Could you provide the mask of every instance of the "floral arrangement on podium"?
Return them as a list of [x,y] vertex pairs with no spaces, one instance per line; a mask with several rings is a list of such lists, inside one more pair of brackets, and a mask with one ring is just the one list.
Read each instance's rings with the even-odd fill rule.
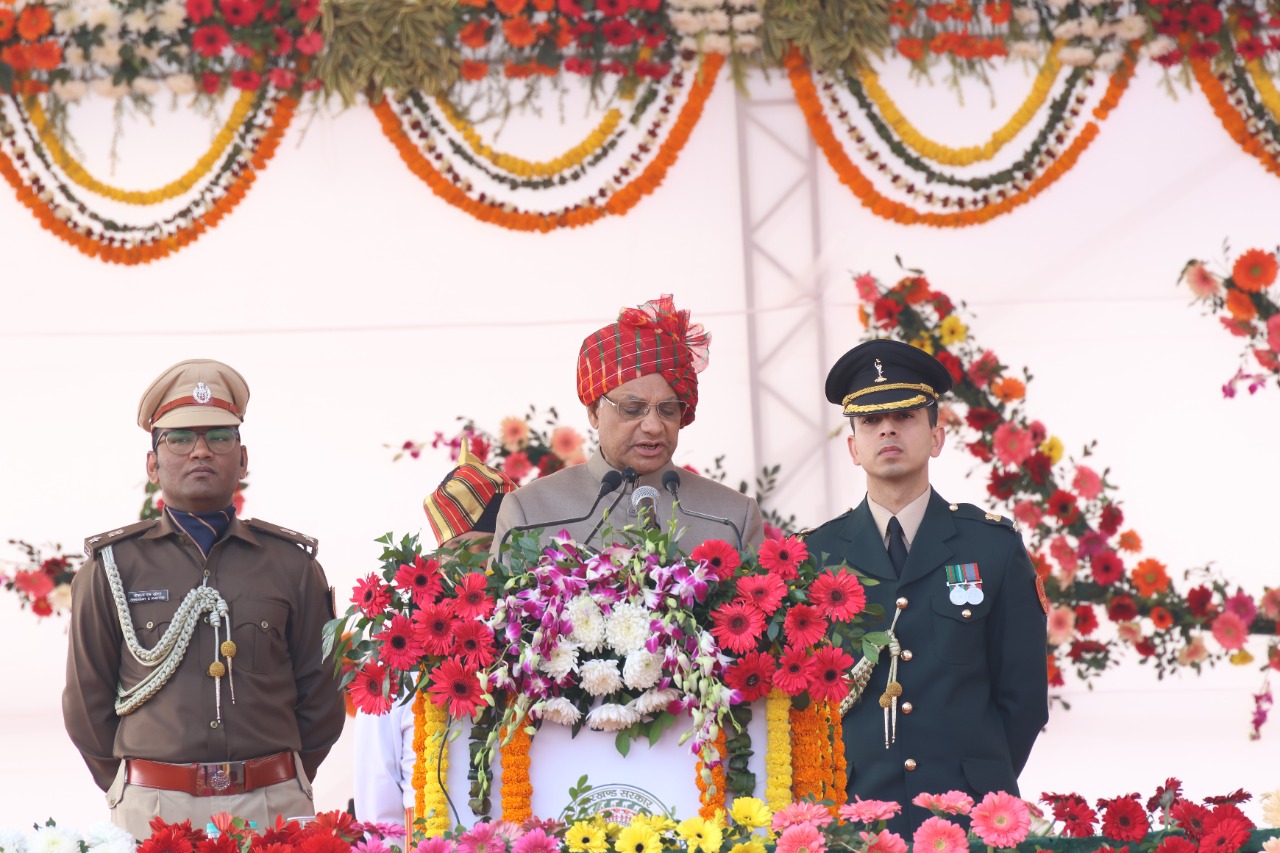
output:
[[[1217,315],[1224,328],[1234,336],[1247,339],[1236,374],[1223,385],[1223,396],[1235,397],[1239,385],[1246,385],[1250,394],[1256,393],[1271,376],[1280,384],[1280,289],[1274,288],[1280,267],[1275,253],[1255,248],[1241,253],[1231,265],[1229,274],[1219,275],[1201,260],[1187,261],[1181,278],[1197,301],[1205,307],[1206,313]],[[1262,372],[1257,374],[1247,363],[1251,354]]]
[[419,766],[414,774],[418,814],[431,834],[449,827],[437,771],[450,719],[471,718],[471,806],[479,814],[489,813],[489,770],[496,754],[502,764],[501,815],[516,822],[531,818],[528,748],[539,727],[549,724],[614,732],[623,755],[637,737],[655,740],[687,713],[692,729],[684,736],[698,761],[696,773],[705,818],[725,808],[727,794],[750,795],[756,779],[744,769],[750,750],[748,702],[767,700],[766,793],[775,809],[802,797],[843,802],[845,775],[838,706],[848,693],[855,656],[875,656],[888,638],[866,631],[865,619],[884,619],[878,608],[867,608],[863,579],[845,567],[819,568],[796,538],[766,540],[757,554],[743,554],[721,540],[706,541],[685,556],[667,532],[625,528],[601,537],[614,543],[596,553],[562,537],[543,547],[532,533],[516,533],[509,550],[483,570],[476,554],[439,552],[426,558],[414,537],[383,537],[382,569],[357,583],[348,614],[325,629],[356,707],[368,713],[385,713],[394,701],[414,701]]

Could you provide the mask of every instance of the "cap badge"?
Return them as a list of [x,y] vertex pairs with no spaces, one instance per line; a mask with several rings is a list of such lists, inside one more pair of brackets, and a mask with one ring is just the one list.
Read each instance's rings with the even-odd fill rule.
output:
[[213,398],[213,394],[210,388],[204,382],[198,382],[192,394],[194,401],[199,404],[208,404]]
[[884,376],[881,362],[878,357],[875,361],[875,367],[879,376],[874,381],[877,383],[881,383],[887,381],[886,377]]

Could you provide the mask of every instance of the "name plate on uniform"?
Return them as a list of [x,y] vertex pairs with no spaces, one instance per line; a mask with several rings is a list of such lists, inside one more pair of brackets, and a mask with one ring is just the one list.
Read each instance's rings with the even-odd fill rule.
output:
[[127,600],[130,604],[154,601],[169,601],[169,590],[151,590],[131,591],[127,593]]

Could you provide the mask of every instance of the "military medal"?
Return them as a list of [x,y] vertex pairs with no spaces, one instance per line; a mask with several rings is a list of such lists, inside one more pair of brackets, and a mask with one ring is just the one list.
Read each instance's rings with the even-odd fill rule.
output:
[[978,563],[967,563],[956,565],[948,565],[944,567],[947,575],[947,585],[949,589],[949,599],[955,606],[975,605],[980,604],[984,599]]

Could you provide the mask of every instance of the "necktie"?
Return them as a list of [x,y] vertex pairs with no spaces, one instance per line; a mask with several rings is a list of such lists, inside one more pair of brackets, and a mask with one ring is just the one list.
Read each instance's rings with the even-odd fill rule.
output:
[[908,555],[903,528],[899,520],[894,516],[889,521],[887,526],[888,534],[888,541],[887,548],[889,557],[897,576],[901,577]]

